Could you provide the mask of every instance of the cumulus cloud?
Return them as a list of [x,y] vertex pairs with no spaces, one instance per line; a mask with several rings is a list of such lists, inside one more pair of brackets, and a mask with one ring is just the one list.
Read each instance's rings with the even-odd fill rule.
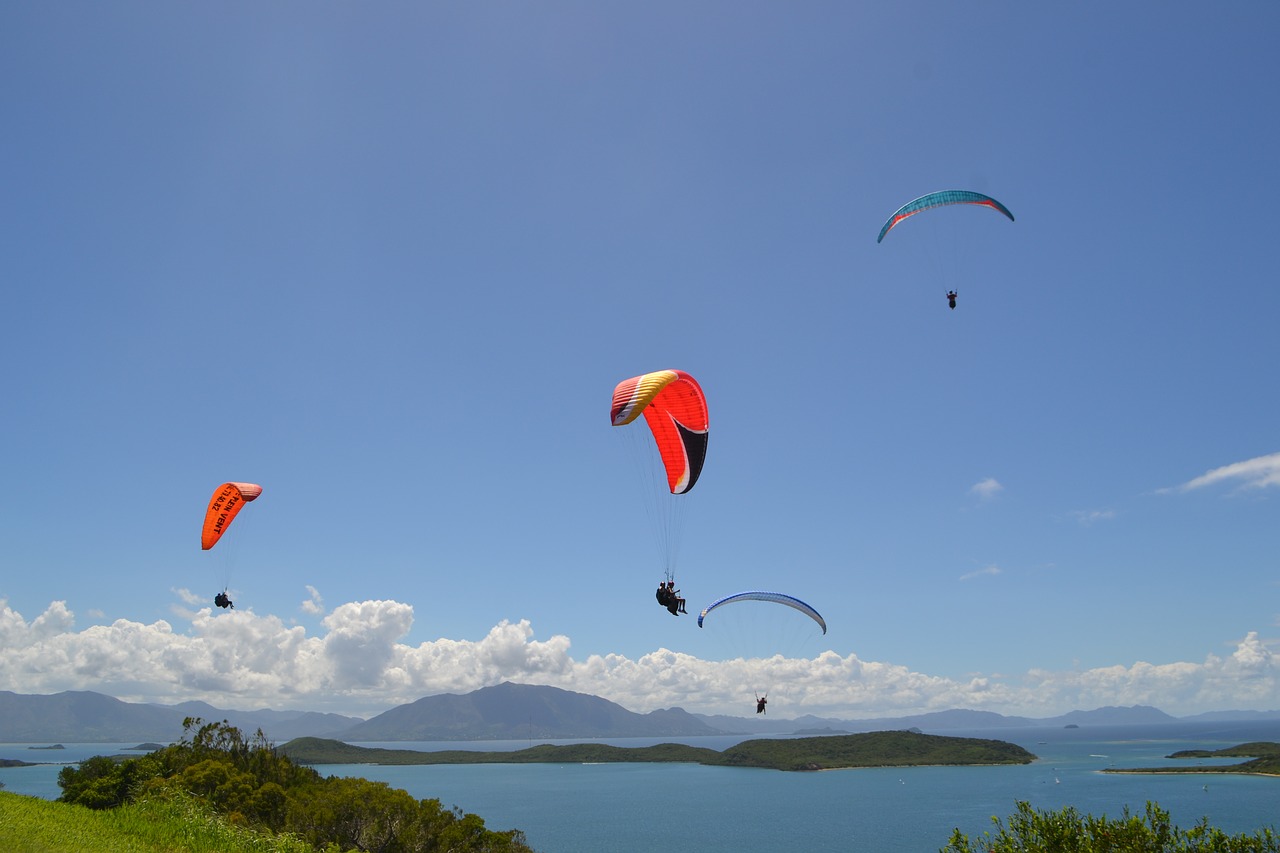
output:
[[53,601],[42,615],[28,623],[15,611],[9,608],[7,600],[0,599],[0,648],[8,649],[17,645],[37,643],[43,640],[48,640],[68,631],[74,626],[74,616],[68,609],[65,601]]
[[213,615],[207,607],[196,613],[185,633],[163,620],[147,624],[126,620],[74,630],[74,616],[60,600],[30,621],[0,600],[0,684],[23,694],[93,689],[128,701],[171,703],[195,699],[223,708],[297,708],[368,716],[427,695],[465,692],[506,681],[548,685],[607,698],[637,712],[677,706],[696,712],[742,714],[742,684],[786,682],[789,701],[807,713],[857,719],[964,707],[1039,717],[1107,705],[1151,704],[1178,715],[1223,708],[1271,708],[1280,689],[1280,662],[1256,632],[1248,633],[1228,656],[1208,655],[1202,662],[1138,663],[1079,671],[1032,670],[1021,675],[977,673],[958,679],[917,672],[905,666],[826,651],[811,659],[710,661],[662,648],[634,659],[614,654],[575,658],[565,635],[538,640],[529,621],[500,622],[481,641],[438,640],[411,645],[402,642],[413,622],[412,606],[392,600],[340,604],[322,621],[322,634],[311,637],[302,627],[244,610]]
[[987,478],[975,484],[970,488],[969,493],[975,496],[981,500],[991,500],[1004,489],[1003,485],[993,478]]
[[394,601],[366,601],[343,604],[322,621],[329,632],[323,641],[324,654],[329,666],[328,671],[332,686],[341,689],[353,687],[369,687],[382,683],[384,672],[392,663],[397,645],[396,641],[407,634],[412,625],[412,606]]
[[1197,489],[1225,483],[1235,483],[1240,490],[1257,489],[1280,485],[1280,452],[1278,452],[1213,469],[1195,478],[1180,485],[1158,490],[1159,493],[1184,493]]

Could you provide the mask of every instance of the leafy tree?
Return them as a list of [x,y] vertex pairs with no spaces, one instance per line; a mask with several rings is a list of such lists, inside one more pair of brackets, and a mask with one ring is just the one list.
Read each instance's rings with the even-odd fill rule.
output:
[[1135,817],[1126,807],[1118,820],[1079,814],[1072,806],[1056,811],[1035,811],[1026,801],[1017,801],[1015,813],[1005,822],[993,817],[996,834],[984,833],[981,839],[972,841],[957,829],[953,832],[949,844],[939,853],[1280,853],[1280,840],[1269,827],[1253,835],[1230,836],[1202,820],[1192,829],[1184,831],[1172,824],[1169,813],[1151,802],[1147,802],[1144,815]]
[[287,804],[287,794],[284,788],[275,782],[268,782],[263,784],[254,791],[248,804],[247,814],[255,820],[267,826],[275,827],[284,826]]
[[475,851],[479,853],[521,853],[529,850],[522,832],[515,830],[501,832],[488,830],[479,816],[442,808],[438,799],[416,800],[405,791],[392,788],[385,783],[356,778],[330,777],[317,784],[289,791],[285,829],[316,845],[335,844],[344,850],[373,851],[377,853],[432,853],[448,851]]
[[206,759],[185,769],[172,780],[174,784],[207,800],[218,812],[229,813],[245,811],[258,786],[253,776],[237,768],[229,762],[212,759]]
[[63,791],[60,801],[81,805],[94,809],[104,809],[119,806],[127,801],[134,775],[128,766],[129,762],[120,762],[108,757],[96,756],[81,762],[78,767],[66,766],[59,771],[58,782]]
[[341,848],[383,853],[411,849],[406,844],[408,831],[414,826],[419,804],[405,791],[394,789],[384,783],[355,778],[331,777],[322,783],[291,792],[287,807],[287,828],[314,844],[337,843]]

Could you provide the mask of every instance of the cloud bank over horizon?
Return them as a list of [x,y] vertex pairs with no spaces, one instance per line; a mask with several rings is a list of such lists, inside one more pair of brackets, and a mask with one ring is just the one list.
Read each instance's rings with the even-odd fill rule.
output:
[[352,602],[335,607],[322,621],[323,634],[315,636],[274,616],[235,611],[214,616],[207,608],[190,613],[190,631],[181,633],[165,620],[145,624],[122,619],[76,631],[74,614],[59,600],[29,622],[0,598],[0,684],[13,692],[43,694],[90,689],[127,701],[169,704],[198,699],[224,709],[272,708],[322,711],[367,717],[432,694],[466,692],[507,681],[547,685],[600,696],[638,713],[677,706],[696,713],[743,715],[743,683],[785,684],[790,717],[802,714],[857,719],[966,708],[1039,718],[1110,705],[1152,705],[1177,716],[1215,710],[1273,710],[1280,685],[1280,661],[1255,631],[1248,632],[1227,657],[1208,653],[1202,662],[1143,663],[1070,671],[1032,670],[1017,676],[977,675],[961,680],[915,672],[904,666],[827,651],[811,659],[709,661],[661,648],[633,660],[616,654],[572,658],[570,639],[562,634],[538,641],[529,621],[498,623],[481,641],[437,640],[413,646],[401,642],[413,625],[413,606],[391,600]]

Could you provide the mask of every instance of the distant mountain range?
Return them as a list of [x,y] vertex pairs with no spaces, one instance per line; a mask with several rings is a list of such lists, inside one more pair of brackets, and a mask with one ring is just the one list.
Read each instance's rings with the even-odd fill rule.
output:
[[260,728],[274,741],[306,736],[323,736],[363,721],[358,718],[313,712],[261,710],[253,711],[221,710],[202,702],[189,702],[173,705],[127,703],[96,692],[72,691],[49,695],[31,695],[0,691],[0,742],[31,743],[49,741],[83,742],[176,741],[182,737],[184,717],[199,717],[207,721],[226,720],[250,735]]
[[508,682],[462,695],[447,694],[431,696],[395,708],[332,736],[343,741],[459,740],[538,738],[679,737],[722,734],[719,730],[680,709],[665,709],[642,714],[631,712],[614,703],[595,696],[543,686],[522,685]]
[[1107,707],[1046,718],[1007,716],[985,711],[953,710],[909,716],[851,720],[806,715],[793,719],[692,714],[676,707],[639,714],[602,698],[552,687],[505,683],[467,693],[434,695],[394,708],[367,720],[335,714],[270,710],[242,711],[218,709],[201,701],[169,705],[127,703],[95,692],[67,692],[49,695],[25,695],[0,690],[0,743],[178,741],[184,716],[228,722],[250,735],[260,727],[270,740],[280,743],[299,737],[319,737],[349,742],[656,737],[669,738],[727,734],[788,734],[798,732],[856,732],[911,729],[926,731],[1009,729],[1025,727],[1147,725],[1164,723],[1280,720],[1280,711],[1227,711],[1177,718],[1149,706]]

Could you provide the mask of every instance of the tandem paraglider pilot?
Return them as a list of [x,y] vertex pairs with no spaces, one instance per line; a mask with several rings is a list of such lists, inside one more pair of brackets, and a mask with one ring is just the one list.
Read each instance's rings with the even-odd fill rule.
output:
[[667,608],[672,615],[677,615],[687,612],[685,608],[686,600],[678,595],[680,591],[674,588],[674,581],[659,582],[656,597],[658,603]]
[[233,603],[224,591],[215,595],[214,604],[220,608],[227,608],[234,609]]

